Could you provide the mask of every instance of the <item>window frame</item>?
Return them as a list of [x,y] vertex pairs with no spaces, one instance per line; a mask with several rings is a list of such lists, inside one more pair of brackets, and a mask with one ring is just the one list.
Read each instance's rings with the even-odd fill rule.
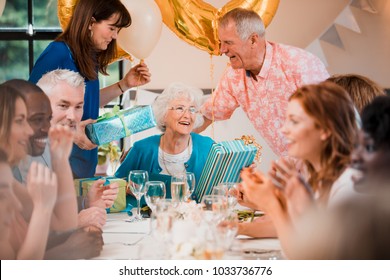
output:
[[[37,41],[50,40],[54,40],[62,31],[61,27],[56,28],[54,27],[48,28],[34,27],[34,11],[33,4],[34,0],[27,0],[27,27],[23,28],[23,27],[12,28],[12,27],[0,27],[0,41],[28,41],[28,65],[29,63],[28,73],[31,73],[33,67],[36,59],[34,56],[34,42]],[[123,61],[118,61],[119,73],[119,79],[123,79]],[[106,105],[105,108],[111,108],[115,105],[121,106],[122,102],[122,94],[119,99],[119,104],[110,104]]]

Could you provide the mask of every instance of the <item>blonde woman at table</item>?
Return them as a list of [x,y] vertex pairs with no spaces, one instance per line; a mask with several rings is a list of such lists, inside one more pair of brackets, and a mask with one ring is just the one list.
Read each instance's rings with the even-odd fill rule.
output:
[[293,219],[297,219],[313,206],[325,208],[333,207],[347,198],[357,195],[353,187],[353,176],[356,175],[356,171],[348,167],[356,138],[357,129],[355,119],[353,104],[347,92],[339,86],[329,82],[325,82],[317,85],[306,85],[295,91],[289,99],[286,120],[282,130],[287,139],[289,156],[303,161],[308,173],[306,178],[296,172],[294,167],[285,160],[275,163],[272,170],[268,176],[256,171],[245,169],[241,175],[243,182],[241,189],[242,201],[258,209],[264,210],[271,219],[285,251],[288,255],[291,234],[294,230]]
[[[180,83],[173,83],[167,87],[153,103],[153,109],[158,127],[163,133],[160,135],[155,135],[136,142],[129,152],[116,173],[115,176],[120,178],[128,176],[130,170],[145,170],[152,174],[161,174],[170,176],[174,174],[187,171],[194,173],[196,182],[198,182],[209,151],[214,142],[211,138],[192,133],[193,129],[198,127],[202,124],[203,118],[198,112],[203,94],[202,90]],[[169,197],[169,188],[167,188],[167,197]]]

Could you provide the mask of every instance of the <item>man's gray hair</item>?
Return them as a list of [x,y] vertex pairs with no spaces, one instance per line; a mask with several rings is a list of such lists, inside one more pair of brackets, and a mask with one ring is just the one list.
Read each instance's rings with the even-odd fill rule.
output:
[[219,19],[219,27],[225,28],[231,21],[235,23],[237,33],[241,40],[247,40],[251,34],[256,33],[260,37],[264,37],[265,33],[265,27],[263,22],[260,16],[254,11],[241,8],[236,8],[226,13],[223,17]]
[[[169,85],[155,100],[152,105],[153,110],[157,123],[159,129],[164,132],[166,128],[164,120],[170,105],[171,101],[181,98],[187,99],[188,101],[193,102],[197,111],[199,111],[200,107],[202,104],[203,91],[201,89],[186,85],[182,83],[176,82]],[[203,118],[201,114],[197,112],[194,124],[194,129],[201,126],[203,123]]]
[[66,69],[58,69],[48,72],[41,77],[37,83],[38,86],[48,95],[50,95],[51,91],[51,89],[61,81],[65,82],[70,86],[74,88],[83,87],[83,92],[85,92],[85,84],[84,79],[79,73]]

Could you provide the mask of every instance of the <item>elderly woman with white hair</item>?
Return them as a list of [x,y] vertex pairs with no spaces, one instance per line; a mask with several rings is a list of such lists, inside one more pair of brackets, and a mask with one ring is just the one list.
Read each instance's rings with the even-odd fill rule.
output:
[[202,125],[203,121],[202,117],[198,112],[201,105],[203,93],[201,90],[181,83],[173,83],[165,89],[152,105],[158,127],[163,133],[160,135],[155,135],[136,142],[117,171],[115,176],[120,178],[127,177],[130,170],[146,170],[150,175],[157,174],[163,174],[171,176],[173,174],[187,171],[195,174],[196,183],[198,182],[209,151],[214,142],[211,138],[193,133],[192,130]]

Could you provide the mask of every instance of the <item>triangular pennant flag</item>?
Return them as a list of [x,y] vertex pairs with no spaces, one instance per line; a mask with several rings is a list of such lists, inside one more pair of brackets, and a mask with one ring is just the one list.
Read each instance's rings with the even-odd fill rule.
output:
[[358,33],[361,33],[361,31],[355,17],[352,12],[350,7],[348,6],[346,6],[346,7],[338,16],[335,20],[334,24],[338,24],[354,31]]
[[338,32],[335,25],[333,23],[332,25],[320,38],[320,39],[338,47],[344,49],[344,46],[342,42]]
[[317,39],[311,43],[311,44],[306,47],[306,50],[312,53],[318,57],[324,64],[327,68],[328,65],[326,57],[324,53],[321,45],[319,40]]
[[378,11],[374,6],[371,1],[372,0],[353,0],[351,4],[350,5],[357,8],[370,13],[378,13]]

